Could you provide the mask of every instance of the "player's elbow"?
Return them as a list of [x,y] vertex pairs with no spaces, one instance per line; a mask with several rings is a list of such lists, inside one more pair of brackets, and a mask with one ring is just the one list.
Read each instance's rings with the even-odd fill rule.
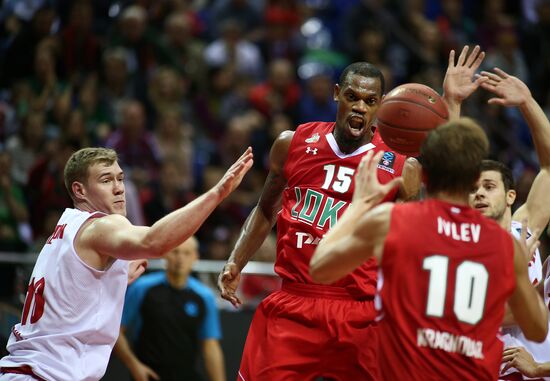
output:
[[530,330],[532,332],[524,332],[525,336],[528,340],[540,343],[544,342],[548,334],[548,325],[546,321],[541,327],[537,326],[537,327]]

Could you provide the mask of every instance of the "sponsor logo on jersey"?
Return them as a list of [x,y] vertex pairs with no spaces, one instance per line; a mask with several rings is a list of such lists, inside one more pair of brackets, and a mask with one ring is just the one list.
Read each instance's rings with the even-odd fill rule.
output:
[[309,154],[310,153],[314,155],[317,155],[318,148],[311,148],[309,145],[306,149],[306,154]]
[[319,141],[320,137],[319,133],[314,133],[312,136],[306,139],[305,138],[305,142],[310,144],[313,143],[317,143]]
[[384,170],[393,174],[396,172],[393,168],[395,160],[395,155],[393,152],[389,151],[385,151],[377,167],[378,168]]
[[484,358],[482,341],[475,340],[467,336],[457,335],[448,332],[435,330],[430,328],[417,328],[417,347],[428,347],[434,349],[442,350],[451,353],[457,353],[471,358],[482,359]]

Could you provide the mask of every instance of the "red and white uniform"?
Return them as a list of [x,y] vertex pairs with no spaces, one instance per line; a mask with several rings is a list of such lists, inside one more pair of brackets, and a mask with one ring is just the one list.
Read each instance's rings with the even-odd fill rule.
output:
[[380,267],[383,278],[380,282],[380,296],[382,307],[379,332],[381,340],[379,362],[383,380],[416,380],[429,381],[452,379],[466,381],[497,380],[502,353],[502,343],[496,336],[503,318],[505,302],[513,291],[515,284],[512,237],[495,222],[484,217],[477,211],[469,207],[450,204],[439,200],[430,199],[425,201],[395,205],[392,211],[390,226]]
[[[376,264],[373,259],[332,286],[315,285],[308,274],[309,262],[318,243],[326,232],[333,226],[351,202],[354,188],[354,175],[361,159],[369,150],[386,152],[378,167],[378,178],[384,184],[401,174],[405,157],[391,151],[376,133],[371,142],[348,154],[341,153],[333,135],[334,123],[314,122],[298,126],[294,134],[283,171],[288,183],[282,198],[282,209],[277,218],[278,237],[275,270],[283,280],[282,290],[273,293],[259,305],[251,325],[244,350],[238,379],[246,381],[259,380],[281,381],[310,380],[320,376],[336,380],[377,380],[376,371],[377,338],[373,298],[376,291]],[[396,188],[386,199],[393,199],[397,192]]]
[[32,273],[20,324],[14,325],[7,347],[10,354],[0,360],[0,367],[30,369],[37,376],[46,380],[67,381],[85,381],[98,380],[104,375],[112,349],[118,337],[125,292],[128,280],[128,262],[123,260],[115,260],[107,270],[102,271],[92,268],[83,262],[75,251],[74,240],[83,223],[93,217],[102,217],[102,213],[90,213],[72,209],[66,209],[60,219],[54,232],[41,251]]
[[[550,361],[550,334],[542,344],[527,340],[519,327],[514,327],[507,327],[502,329],[503,334],[502,339],[504,343],[505,347],[524,347],[533,357],[536,362],[541,363]],[[549,272],[547,272],[545,280],[542,273],[542,265],[539,250],[537,249],[533,257],[529,263],[528,272],[530,280],[534,285],[544,280],[544,296],[545,304],[550,308],[550,283]],[[512,221],[511,230],[512,234],[518,239],[520,238],[522,225],[519,221]],[[504,376],[519,372],[516,368],[511,368],[501,375]],[[525,376],[519,376],[526,380],[531,379]],[[545,377],[543,380],[550,381],[550,377]]]

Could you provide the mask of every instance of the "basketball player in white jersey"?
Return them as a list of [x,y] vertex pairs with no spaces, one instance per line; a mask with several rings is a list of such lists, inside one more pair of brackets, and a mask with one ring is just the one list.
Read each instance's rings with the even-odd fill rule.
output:
[[[9,355],[0,360],[0,380],[21,381],[41,380],[54,381],[86,381],[99,380],[104,374],[112,348],[118,336],[126,287],[129,280],[129,260],[160,257],[192,236],[219,203],[235,189],[252,165],[252,153],[250,148],[236,161],[214,187],[187,205],[167,215],[150,227],[132,225],[125,217],[124,174],[118,163],[115,151],[103,148],[85,148],[73,154],[65,166],[65,184],[74,202],[74,209],[66,209],[39,256],[32,273],[20,323],[14,326],[7,345]],[[143,272],[143,262],[132,270],[131,279]]]
[[[510,169],[503,164],[495,161],[487,160],[482,163],[482,170],[478,187],[471,195],[470,203],[484,215],[495,220],[504,228],[511,231],[516,238],[520,237],[521,221],[527,220],[528,228],[528,236],[532,233],[537,234],[544,230],[550,219],[550,197],[548,193],[550,186],[550,123],[541,108],[532,96],[527,86],[518,78],[511,76],[499,69],[495,69],[495,73],[485,72],[480,74],[488,79],[482,83],[481,87],[495,94],[495,98],[490,99],[488,103],[510,107],[518,107],[529,127],[540,164],[540,170],[533,183],[525,203],[512,214],[512,206],[516,197],[513,178]],[[503,339],[507,346],[531,348],[536,352],[531,352],[537,362],[550,361],[550,341],[548,337],[544,343],[534,345],[525,338],[517,326],[505,327]],[[538,249],[532,257],[528,259],[528,271],[531,282],[535,285],[543,281],[541,257]],[[509,369],[506,374],[518,372],[514,369]],[[507,379],[503,373],[502,379]]]
[[[503,357],[503,373],[506,373],[508,369],[515,368],[522,374],[525,379],[543,380],[547,381],[550,380],[550,363],[548,349],[548,341],[542,344],[537,344],[533,342],[527,341],[520,346],[510,347],[504,350]],[[545,304],[550,310],[550,269],[548,265],[549,260],[547,259],[543,266],[544,282],[539,282],[537,289],[544,299]],[[538,361],[534,358],[542,358],[546,361]]]

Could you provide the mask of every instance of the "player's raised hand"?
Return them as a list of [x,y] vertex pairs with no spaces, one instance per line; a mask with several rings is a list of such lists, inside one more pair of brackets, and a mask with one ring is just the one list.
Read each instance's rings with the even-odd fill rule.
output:
[[538,238],[541,232],[540,229],[536,229],[529,234],[528,233],[528,220],[524,218],[521,222],[521,229],[520,238],[518,242],[522,250],[525,255],[527,263],[531,262],[535,255],[536,250],[540,247],[540,242]]
[[361,202],[372,204],[377,204],[395,187],[401,185],[403,181],[401,177],[394,178],[389,182],[385,184],[380,183],[377,176],[377,167],[383,155],[383,150],[375,154],[370,150],[362,159],[356,172],[355,179],[355,186],[352,203]]
[[253,159],[252,148],[248,147],[247,149],[241,156],[226,172],[220,181],[216,185],[216,189],[219,195],[221,200],[225,199],[240,183],[244,176],[253,165]]
[[232,262],[225,264],[223,269],[218,278],[218,289],[220,290],[220,294],[222,298],[227,300],[232,303],[234,307],[239,307],[243,302],[237,297],[236,292],[241,279],[240,270],[236,264]]
[[455,102],[459,104],[473,93],[487,78],[480,76],[474,76],[485,56],[485,52],[481,51],[479,45],[475,46],[468,56],[469,46],[465,45],[455,63],[455,50],[450,51],[448,65],[443,84],[444,93],[444,97],[447,102]]
[[499,68],[495,68],[494,73],[486,71],[482,71],[480,77],[484,77],[487,79],[481,85],[482,88],[491,92],[497,96],[489,99],[488,103],[512,107],[521,105],[528,101],[532,96],[530,91],[526,84],[516,77],[508,74]]

